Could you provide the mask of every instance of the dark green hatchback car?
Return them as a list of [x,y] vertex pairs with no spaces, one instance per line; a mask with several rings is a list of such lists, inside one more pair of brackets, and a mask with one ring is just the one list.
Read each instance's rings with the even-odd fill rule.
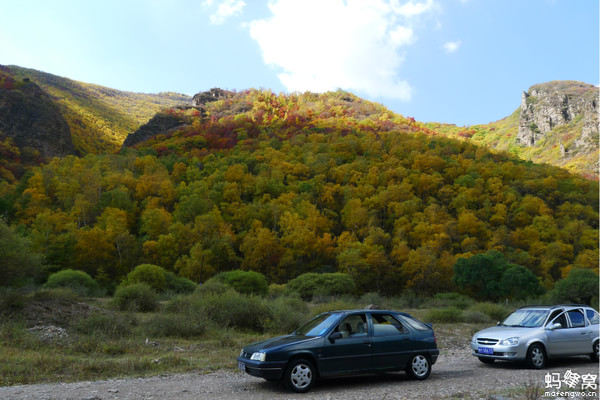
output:
[[406,313],[381,310],[348,310],[346,311],[332,311],[318,315],[307,322],[290,335],[282,336],[255,343],[245,346],[237,359],[239,369],[251,375],[274,381],[282,379],[291,390],[298,392],[306,392],[313,386],[317,378],[347,374],[405,370],[412,378],[420,380],[426,379],[439,355],[433,330],[430,325],[421,322]]

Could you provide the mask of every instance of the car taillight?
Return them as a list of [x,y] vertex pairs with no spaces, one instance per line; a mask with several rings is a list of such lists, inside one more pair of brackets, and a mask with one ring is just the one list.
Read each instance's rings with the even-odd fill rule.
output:
[[438,344],[437,343],[436,337],[434,332],[433,335],[434,343]]

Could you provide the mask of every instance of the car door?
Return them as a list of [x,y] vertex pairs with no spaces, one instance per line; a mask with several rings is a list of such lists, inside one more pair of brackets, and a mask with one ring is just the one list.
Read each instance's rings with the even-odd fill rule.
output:
[[337,332],[341,333],[342,337],[333,341],[328,339],[325,342],[325,356],[322,365],[323,365],[322,374],[334,374],[352,372],[366,371],[371,369],[371,337],[369,333],[368,328],[366,313],[357,313],[345,317],[333,330],[328,337]]
[[583,310],[579,309],[576,309],[566,312],[570,322],[570,328],[572,340],[572,345],[570,353],[574,355],[581,354],[586,354],[590,352],[591,346],[591,333],[587,325],[586,319]]
[[[583,338],[585,331],[585,320],[580,310],[569,310],[561,313],[547,325],[548,349],[550,356],[564,356],[576,354],[582,354],[581,350],[583,347]],[[575,327],[571,326],[568,317],[569,313],[573,313],[572,318],[579,320],[579,318],[583,318],[584,324],[583,328],[579,326]],[[554,329],[548,329],[556,323],[560,323],[562,327]],[[578,312],[581,317],[576,314]]]
[[371,318],[373,334],[372,343],[372,359],[373,369],[400,369],[404,368],[413,349],[413,335],[409,328],[403,324],[391,314],[383,313],[371,313]]

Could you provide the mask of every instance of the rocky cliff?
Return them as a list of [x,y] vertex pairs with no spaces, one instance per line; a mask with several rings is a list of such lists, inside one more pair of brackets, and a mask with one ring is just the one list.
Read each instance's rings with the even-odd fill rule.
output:
[[580,129],[572,137],[559,138],[562,154],[585,151],[597,146],[597,142],[599,130],[598,125],[598,101],[599,91],[598,87],[588,84],[572,81],[556,81],[535,85],[522,94],[520,110],[519,128],[517,138],[517,143],[523,146],[533,146],[552,131],[563,126],[578,124]]
[[28,80],[18,81],[13,78],[7,68],[1,68],[0,73],[0,133],[13,139],[19,148],[29,147],[39,151],[44,158],[48,159],[54,157],[75,154],[75,150],[72,140],[69,126],[51,97],[35,83]]

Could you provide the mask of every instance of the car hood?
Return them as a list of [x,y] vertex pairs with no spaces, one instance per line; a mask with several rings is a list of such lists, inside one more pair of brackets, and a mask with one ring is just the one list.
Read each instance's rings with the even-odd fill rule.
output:
[[480,331],[475,334],[475,338],[485,338],[498,339],[500,340],[515,336],[517,337],[522,336],[529,334],[539,328],[527,328],[519,327],[499,326],[495,326]]
[[283,347],[289,345],[293,345],[312,340],[316,339],[316,337],[299,335],[293,335],[289,335],[281,336],[254,343],[244,347],[244,352],[249,353]]

